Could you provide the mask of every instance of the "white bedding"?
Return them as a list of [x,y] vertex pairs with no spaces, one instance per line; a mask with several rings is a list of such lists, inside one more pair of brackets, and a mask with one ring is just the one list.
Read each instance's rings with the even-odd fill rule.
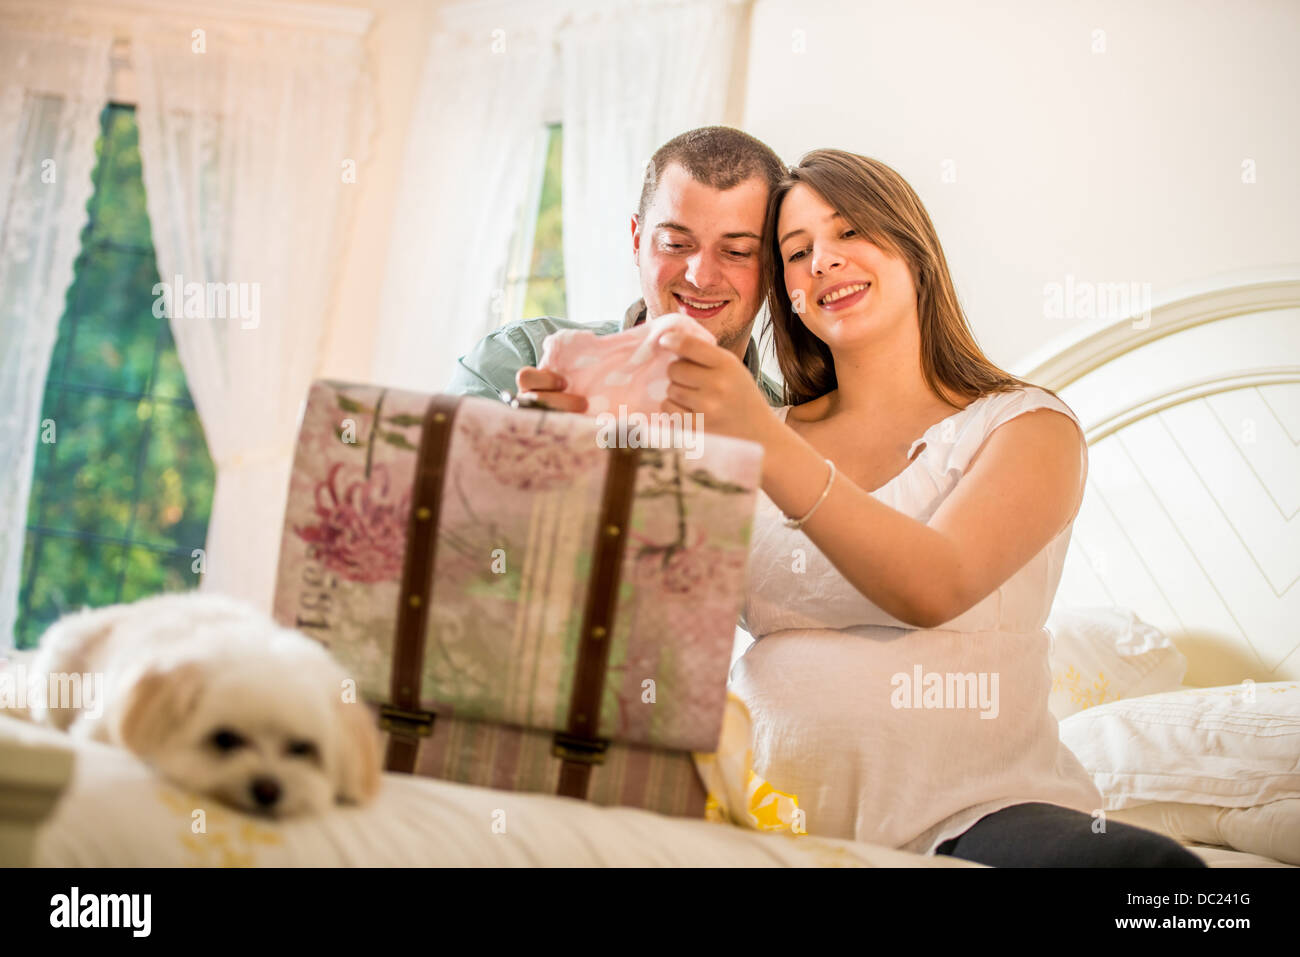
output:
[[1210,868],[1257,868],[1262,867],[1275,868],[1279,867],[1287,868],[1296,866],[1263,856],[1234,850],[1227,847],[1191,844],[1187,847],[1203,860]]
[[[378,800],[366,808],[339,807],[325,815],[277,823],[251,818],[163,783],[130,754],[92,742],[73,742],[61,733],[0,715],[0,744],[76,749],[70,779],[61,790],[52,814],[35,826],[34,841],[22,860],[4,860],[0,863],[51,867],[86,866],[611,866],[974,867],[968,862],[924,856],[858,843],[782,833],[763,833],[723,824],[671,818],[635,809],[598,807],[569,798],[507,792],[388,773]],[[206,832],[195,834],[192,824],[195,808],[204,809]],[[0,788],[7,772],[0,767]],[[10,804],[0,796],[0,810]]]
[[1295,823],[1300,820],[1300,799],[1288,799],[1251,807],[1236,808],[1174,803],[1156,803],[1106,812],[1111,819],[1167,834],[1183,843],[1232,848],[1246,856],[1292,866],[1300,866],[1300,828]]
[[[274,823],[248,817],[162,783],[130,754],[92,742],[73,742],[61,733],[0,715],[0,864],[49,866],[386,866],[949,867],[979,866],[946,857],[927,857],[872,845],[784,833],[763,833],[720,824],[669,818],[635,809],[602,808],[567,798],[512,793],[388,773],[379,799],[368,808],[338,808],[324,816]],[[1288,866],[1266,857],[1192,844],[1191,849],[1214,867]],[[44,777],[52,812],[37,809],[40,779]],[[206,831],[198,834],[193,826],[194,809],[204,809]],[[15,752],[31,759],[62,756],[64,761],[14,760]],[[33,826],[26,820],[34,811],[45,816]]]

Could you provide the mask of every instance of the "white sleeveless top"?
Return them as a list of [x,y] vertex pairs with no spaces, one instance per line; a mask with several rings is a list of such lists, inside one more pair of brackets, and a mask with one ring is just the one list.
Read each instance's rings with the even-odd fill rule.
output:
[[[867,842],[926,854],[992,812],[1023,802],[1046,802],[1090,813],[1101,808],[1101,797],[1087,772],[1059,739],[1057,722],[1048,709],[1050,636],[1044,628],[1060,577],[1074,519],[1019,571],[973,608],[935,629],[915,629],[880,610],[841,575],[804,532],[785,528],[776,505],[760,492],[753,528],[742,625],[756,640],[732,668],[729,688],[747,704],[753,723],[753,770],[774,788],[796,797],[808,833]],[[909,449],[910,465],[872,497],[922,522],[928,522],[995,427],[1039,407],[1056,410],[1079,422],[1067,405],[1039,388],[1023,389],[984,396],[927,430]],[[1080,428],[1081,484],[1087,477],[1087,450]],[[790,407],[774,410],[784,420]]]

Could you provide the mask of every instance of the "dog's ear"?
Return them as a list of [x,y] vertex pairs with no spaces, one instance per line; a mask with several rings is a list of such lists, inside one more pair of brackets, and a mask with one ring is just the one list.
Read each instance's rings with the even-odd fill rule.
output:
[[197,706],[205,681],[205,669],[202,661],[180,660],[175,662],[151,663],[124,685],[120,709],[115,717],[116,742],[139,756],[146,756],[158,750],[171,732],[184,725]]
[[382,743],[375,717],[370,708],[360,701],[348,702],[339,695],[335,705],[339,718],[341,732],[339,768],[335,791],[338,799],[355,804],[364,804],[376,795],[381,782]]

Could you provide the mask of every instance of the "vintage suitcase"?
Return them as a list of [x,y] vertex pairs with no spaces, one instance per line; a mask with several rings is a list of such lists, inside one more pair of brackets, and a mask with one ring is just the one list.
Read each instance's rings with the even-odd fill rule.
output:
[[705,817],[707,796],[690,756],[717,747],[725,705],[728,668],[743,592],[749,536],[761,470],[761,447],[752,442],[688,431],[675,448],[641,448],[598,418],[510,406],[487,398],[427,394],[318,380],[305,405],[292,473],[277,578],[274,617],[322,641],[350,672],[385,733],[386,768],[492,788],[552,793],[681,816]]

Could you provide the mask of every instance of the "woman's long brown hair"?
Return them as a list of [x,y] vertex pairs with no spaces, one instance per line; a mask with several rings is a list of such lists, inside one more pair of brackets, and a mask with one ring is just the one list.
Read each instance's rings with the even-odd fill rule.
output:
[[897,172],[879,161],[841,150],[825,149],[807,153],[772,192],[765,228],[768,319],[785,388],[785,404],[798,405],[838,388],[831,349],[805,326],[794,310],[784,283],[777,225],[782,202],[792,187],[801,183],[814,190],[860,234],[889,253],[901,256],[909,266],[917,297],[922,373],[929,388],[939,399],[952,405],[952,395],[971,400],[987,394],[1008,391],[1031,385],[994,365],[978,346],[958,301],[940,242],[927,212],[913,189]]

